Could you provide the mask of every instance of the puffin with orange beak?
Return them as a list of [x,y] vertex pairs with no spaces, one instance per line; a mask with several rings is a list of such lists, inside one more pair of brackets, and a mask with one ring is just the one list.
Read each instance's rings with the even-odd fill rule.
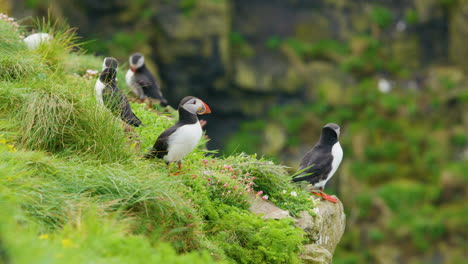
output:
[[196,147],[202,136],[202,128],[198,119],[197,115],[209,114],[211,111],[208,105],[198,98],[191,96],[187,96],[181,100],[178,109],[179,115],[179,119],[177,123],[163,132],[157,139],[154,145],[145,156],[145,158],[154,158],[156,157],[164,160],[168,166],[172,162],[177,162],[179,169],[181,169],[182,159]]
[[144,56],[140,53],[133,53],[129,58],[129,64],[130,68],[126,74],[126,82],[131,88],[134,93],[138,99],[143,100],[146,98],[149,98],[151,103],[154,100],[159,101],[161,105],[165,106],[169,104],[164,97],[158,84],[157,83],[155,78],[145,65],[145,61]]

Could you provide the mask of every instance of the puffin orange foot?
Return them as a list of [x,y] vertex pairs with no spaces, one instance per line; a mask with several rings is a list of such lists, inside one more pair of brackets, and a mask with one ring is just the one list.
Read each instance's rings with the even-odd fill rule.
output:
[[331,196],[324,193],[321,194],[323,195],[321,195],[324,199],[334,203],[337,203],[338,201],[337,199]]
[[322,192],[312,191],[312,195],[313,194],[317,196],[323,197],[322,194]]

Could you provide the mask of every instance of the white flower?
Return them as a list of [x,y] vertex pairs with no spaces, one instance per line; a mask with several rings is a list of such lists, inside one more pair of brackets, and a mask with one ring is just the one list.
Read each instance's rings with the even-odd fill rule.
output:
[[319,213],[320,212],[318,207],[315,207],[312,211],[316,214],[318,215]]
[[283,190],[282,193],[285,194],[286,192],[286,190]]
[[297,197],[297,193],[294,191],[290,193],[292,195],[290,196]]

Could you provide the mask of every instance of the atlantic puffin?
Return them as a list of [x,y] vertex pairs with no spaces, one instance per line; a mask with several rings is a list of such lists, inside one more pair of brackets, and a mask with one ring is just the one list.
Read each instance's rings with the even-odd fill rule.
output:
[[141,120],[134,114],[132,110],[127,97],[116,85],[116,76],[117,70],[113,68],[105,68],[101,73],[99,77],[99,81],[104,84],[104,88],[102,89],[101,100],[104,106],[111,110],[111,112],[120,117],[123,121],[132,126],[137,127],[141,126],[142,124]]
[[337,170],[343,158],[343,151],[338,140],[340,133],[340,127],[334,123],[327,123],[322,129],[321,135],[319,140],[311,150],[304,155],[299,167],[299,175],[292,179],[293,182],[306,181],[313,185],[313,189],[318,189],[319,192],[312,190],[314,194],[318,195],[329,201],[336,203],[338,200],[324,193],[323,190],[326,184],[332,177]]
[[117,70],[118,66],[118,62],[115,58],[111,57],[105,57],[103,61],[102,70],[104,70],[106,68],[112,68]]
[[198,98],[191,96],[187,96],[181,100],[178,109],[179,115],[179,119],[177,123],[163,132],[157,139],[154,145],[145,156],[145,158],[154,158],[156,157],[164,160],[168,166],[172,162],[178,162],[179,171],[181,169],[182,159],[196,147],[202,136],[202,128],[198,119],[197,115],[210,114],[211,110],[208,105]]
[[146,68],[145,63],[144,56],[140,53],[133,53],[129,58],[129,62],[130,68],[126,74],[126,82],[131,88],[134,93],[138,99],[143,100],[146,98],[150,98],[150,104],[154,100],[159,100],[160,104],[164,106],[168,105],[168,101],[164,97],[159,86],[156,81],[154,75]]
[[[102,93],[104,88],[105,88],[105,84],[99,80],[101,79],[99,77],[96,81],[95,88],[96,100],[97,100],[99,104],[104,105],[102,97]],[[115,58],[111,57],[105,57],[103,61],[102,68],[103,71],[106,68],[112,68],[116,70],[117,71],[118,66],[118,62]]]

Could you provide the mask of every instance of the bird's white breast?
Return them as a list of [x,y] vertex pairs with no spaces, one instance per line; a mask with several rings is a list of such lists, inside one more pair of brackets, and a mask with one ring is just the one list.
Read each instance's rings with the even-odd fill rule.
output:
[[196,147],[201,138],[202,134],[202,130],[201,126],[199,122],[188,125],[184,125],[180,127],[169,137],[168,142],[168,154],[163,158],[168,162],[178,161],[181,160]]
[[133,86],[135,82],[134,77],[134,73],[130,70],[128,70],[125,76],[125,78],[127,85],[132,86]]
[[103,91],[105,87],[105,85],[98,79],[96,82],[95,86],[95,90],[96,98],[99,104],[103,105],[103,96],[102,98]]
[[332,148],[332,154],[333,158],[332,165],[331,163],[332,168],[328,176],[327,175],[327,180],[329,180],[334,174],[337,170],[342,160],[343,156],[343,151],[339,142],[338,142],[334,144]]
[[140,99],[144,99],[145,97],[143,90],[138,84],[135,79],[135,74],[129,69],[127,72],[125,77],[127,85],[129,85],[132,90],[136,96]]
[[314,187],[318,188],[319,187],[324,188],[327,183],[332,177],[337,170],[342,160],[343,156],[343,151],[339,142],[338,142],[333,145],[331,152],[333,158],[331,166],[331,170],[327,176],[327,178],[314,184]]

